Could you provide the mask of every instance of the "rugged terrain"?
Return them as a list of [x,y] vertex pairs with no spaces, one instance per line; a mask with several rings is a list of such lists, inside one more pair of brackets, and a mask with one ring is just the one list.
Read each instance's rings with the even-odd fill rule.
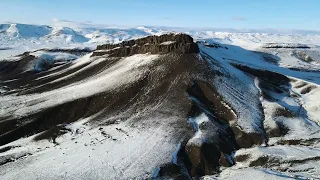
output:
[[[314,44],[302,44],[298,38],[295,42],[277,43],[265,43],[261,37],[253,49],[253,43],[247,43],[246,49],[222,39],[207,38],[208,32],[193,33],[194,39],[187,34],[171,33],[147,36],[139,39],[131,38],[123,42],[99,45],[95,48],[78,47],[64,48],[43,47],[36,50],[32,49],[18,55],[6,56],[0,62],[0,176],[4,179],[17,179],[23,177],[27,179],[150,179],[241,179],[245,178],[264,179],[299,178],[303,179],[320,177],[320,117],[318,113],[320,109],[320,64],[318,46]],[[10,27],[3,27],[6,37],[16,29]],[[230,34],[229,39],[236,43],[234,35]],[[17,52],[10,49],[2,49],[8,53]],[[51,34],[51,27],[42,27],[48,30],[47,34]],[[25,34],[11,34],[12,38]]]

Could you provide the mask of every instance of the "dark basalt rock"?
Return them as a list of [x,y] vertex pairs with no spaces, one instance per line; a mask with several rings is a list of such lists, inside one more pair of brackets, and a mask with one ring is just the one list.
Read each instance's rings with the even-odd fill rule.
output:
[[311,90],[316,89],[316,86],[312,85],[310,85],[302,89],[300,93],[302,94],[306,94],[310,92]]
[[269,43],[261,47],[266,48],[273,48],[277,49],[281,48],[294,49],[308,49],[312,48],[304,44],[279,44],[273,43]]
[[206,115],[209,119],[209,121],[205,123],[201,123],[198,128],[203,134],[201,143],[197,143],[189,142],[182,148],[188,162],[184,162],[188,168],[190,176],[194,177],[217,173],[220,166],[230,166],[234,163],[228,162],[223,155],[231,155],[233,151],[239,149],[236,139],[231,127],[229,125],[229,121],[235,118],[231,111],[225,107],[221,106],[222,99],[214,88],[203,82],[194,81],[192,86],[187,91],[189,95],[193,100],[196,99],[193,104],[189,113],[189,117],[197,117],[202,113],[206,113]]
[[93,56],[100,56],[108,54],[110,58],[111,57],[123,57],[130,56],[136,54],[143,54],[147,53],[156,54],[162,54],[171,53],[184,54],[199,53],[199,49],[197,44],[193,42],[193,38],[191,36],[184,34],[165,34],[158,36],[149,36],[135,40],[125,41],[121,43],[117,44],[108,44],[97,46],[97,50],[93,52]]
[[180,167],[178,165],[171,163],[167,163],[169,164],[165,164],[160,167],[158,173],[154,175],[155,176],[151,179],[173,179],[177,180],[179,179],[183,180],[185,179],[189,179],[189,177],[181,172]]

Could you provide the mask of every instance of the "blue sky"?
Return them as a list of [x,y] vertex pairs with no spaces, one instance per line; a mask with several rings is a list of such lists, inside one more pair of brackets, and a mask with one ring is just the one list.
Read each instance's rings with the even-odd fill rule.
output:
[[164,26],[185,27],[199,27],[253,29],[264,29],[268,28],[279,29],[299,29],[320,30],[320,0],[1,0],[0,5],[0,21],[5,22],[12,22],[38,24],[48,24],[52,23],[52,19],[68,20],[72,21],[83,22],[87,21],[99,24],[118,25],[134,26],[139,25]]

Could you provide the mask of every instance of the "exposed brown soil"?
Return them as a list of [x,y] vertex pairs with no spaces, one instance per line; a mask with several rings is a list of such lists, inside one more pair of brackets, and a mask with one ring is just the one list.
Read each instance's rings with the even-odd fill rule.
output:
[[253,75],[265,81],[266,81],[271,84],[277,86],[285,85],[289,83],[290,81],[291,80],[287,77],[283,75],[278,73],[265,70],[258,69],[254,69],[247,66],[237,65],[239,64],[233,64],[235,67],[243,71]]
[[53,143],[57,144],[56,139],[58,137],[70,131],[71,130],[67,129],[64,125],[58,125],[56,126],[55,126],[48,130],[43,132],[36,136],[35,136],[34,140],[38,141],[39,140],[48,139],[52,141]]
[[265,142],[265,138],[263,134],[257,133],[247,133],[242,130],[241,130],[239,126],[231,126],[233,131],[235,135],[236,141],[240,148],[247,148],[251,147],[255,145],[260,145],[264,143]]
[[275,158],[270,157],[266,155],[265,155],[263,156],[262,156],[251,162],[250,161],[249,167],[258,167],[256,166],[265,167],[269,167],[273,165],[271,164],[279,164],[280,162],[280,160]]
[[[201,89],[204,96],[203,99],[206,99],[213,104],[212,107],[214,107],[214,112],[217,119],[220,119],[226,122],[234,121],[237,118],[236,115],[232,109],[230,109],[223,104],[224,103],[226,104],[222,97],[217,91],[214,87],[210,87],[207,83],[201,82],[197,82],[196,85],[197,83],[200,89]],[[230,104],[229,107],[231,107]]]
[[265,48],[272,48],[279,49],[277,48],[292,49],[310,49],[310,47],[306,45],[302,44],[290,44],[292,45],[288,44],[284,45],[280,44],[269,43],[264,46],[262,47]]
[[308,146],[319,143],[320,141],[320,139],[318,138],[311,138],[309,139],[294,139],[288,140],[282,139],[277,142],[277,144],[284,145],[301,145]]
[[79,56],[90,53],[91,52],[93,51],[91,50],[86,48],[82,49],[75,48],[71,49],[62,49],[56,48],[58,49],[40,49],[36,51],[40,51],[53,52],[61,52],[65,53],[74,54]]
[[188,156],[189,160],[191,164],[190,171],[190,175],[194,177],[199,176],[210,175],[214,174],[218,172],[219,163],[220,155],[219,157],[220,152],[217,147],[213,144],[203,143],[201,147],[196,146],[192,145],[186,146],[185,150]]
[[311,92],[311,90],[318,88],[314,85],[310,85],[304,88],[299,92],[302,94],[306,94],[310,92]]
[[[1,80],[10,80],[20,78],[24,76],[23,74],[25,67],[29,66],[31,63],[31,65],[34,64],[35,56],[34,56],[27,54],[26,55],[22,55],[20,60],[16,61],[1,61],[0,64],[0,74]],[[35,72],[29,72],[28,75],[30,75],[34,73]]]
[[7,147],[0,148],[0,153],[6,152],[17,147],[21,147],[19,146],[5,146]]
[[248,154],[243,154],[235,156],[235,158],[236,162],[243,162],[248,160],[251,156]]
[[[32,67],[36,64],[36,58],[28,53],[23,53],[25,54],[20,55],[21,59],[16,61],[0,61],[0,85],[5,86],[9,89],[14,89],[14,91],[6,92],[6,94],[15,93],[24,94],[35,93],[39,93],[65,86],[95,74],[99,72],[99,69],[105,68],[108,65],[101,64],[88,69],[87,71],[82,73],[78,76],[72,76],[61,82],[51,83],[51,81],[61,78],[80,70],[91,63],[87,63],[82,65],[71,69],[63,73],[59,73],[58,75],[45,77],[46,76],[58,72],[67,68],[72,65],[68,62],[60,65],[52,64],[47,64],[46,68],[44,68],[48,71],[39,72],[35,71]],[[53,70],[48,70],[53,67],[57,67]],[[53,51],[56,52],[56,50]]]
[[279,107],[275,110],[274,115],[274,116],[278,117],[280,116],[290,118],[297,117],[297,115],[289,110],[289,109],[283,107]]
[[297,85],[293,87],[297,88],[300,88],[305,86],[308,85],[306,82],[302,82]]
[[[200,145],[188,143],[181,149],[186,154],[187,158],[183,158],[188,162],[185,164],[190,164],[189,171],[191,176],[199,176],[209,174],[213,174],[218,172],[218,168],[223,160],[221,158],[221,154],[230,154],[239,148],[236,141],[234,133],[229,125],[229,121],[237,117],[235,117],[231,110],[224,106],[222,104],[221,98],[214,88],[203,82],[194,82],[192,86],[189,88],[188,93],[193,99],[193,105],[189,114],[189,118],[196,117],[202,113],[204,113],[209,117],[210,121],[205,124],[201,124],[199,128],[205,135],[203,136],[209,139]],[[219,129],[224,129],[224,131],[220,131]]]
[[184,175],[179,166],[175,164],[169,163],[167,164],[163,164],[165,165],[161,166],[159,171],[157,175],[157,176],[162,178],[165,179],[175,179],[180,180],[189,179],[191,178],[187,175]]
[[294,56],[299,59],[306,62],[310,63],[310,62],[314,61],[311,57],[304,52],[300,51],[294,51],[293,53],[293,57]]
[[278,64],[279,60],[280,61],[279,57],[278,57],[275,55],[259,51],[252,51],[259,54],[260,54],[264,61],[265,60],[267,62],[274,64]]

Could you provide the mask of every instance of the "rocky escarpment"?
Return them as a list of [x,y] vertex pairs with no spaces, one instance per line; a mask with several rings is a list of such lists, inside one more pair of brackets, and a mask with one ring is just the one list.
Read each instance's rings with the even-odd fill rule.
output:
[[149,36],[135,40],[125,41],[121,43],[117,44],[108,44],[97,46],[97,50],[93,52],[93,56],[109,55],[109,57],[123,57],[130,56],[136,54],[146,54],[144,53],[159,54],[171,53],[184,54],[199,53],[199,49],[196,43],[193,42],[193,38],[191,36],[184,34],[175,34],[166,34],[158,36]]

